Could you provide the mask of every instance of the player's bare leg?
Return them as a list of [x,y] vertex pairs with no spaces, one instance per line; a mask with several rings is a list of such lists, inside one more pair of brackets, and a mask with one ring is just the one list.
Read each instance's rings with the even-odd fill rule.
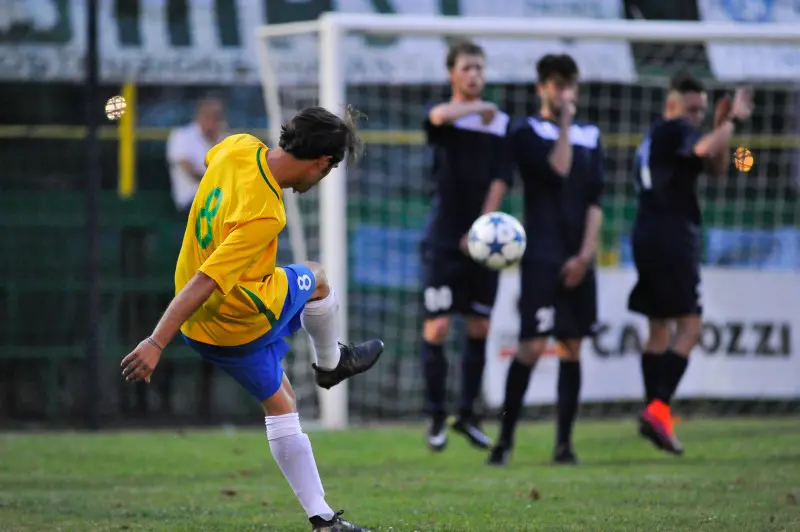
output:
[[359,344],[346,345],[339,343],[340,325],[336,293],[330,286],[322,266],[314,261],[305,263],[315,276],[315,288],[301,315],[302,325],[311,338],[317,362],[313,365],[316,375],[316,382],[321,388],[329,389],[346,379],[367,371],[377,362],[384,349],[383,341],[375,339]]
[[676,319],[676,331],[673,347],[667,350],[663,356],[655,399],[651,402],[642,414],[642,419],[646,424],[647,430],[652,432],[660,442],[659,447],[671,453],[681,455],[684,450],[682,445],[675,435],[673,425],[670,403],[687,368],[689,355],[698,342],[700,337],[702,322],[700,315],[688,315]]
[[450,316],[438,316],[425,320],[423,327],[423,370],[425,381],[426,410],[430,417],[430,421],[426,435],[426,442],[429,448],[434,451],[443,451],[447,444],[447,415],[445,407],[446,391],[446,381],[448,365],[443,350],[443,345],[447,338],[450,328]]
[[582,339],[566,339],[559,341],[565,350],[560,361],[557,391],[557,437],[553,457],[553,463],[574,465],[578,463],[578,459],[574,451],[572,443],[572,431],[578,413],[581,382],[580,353]]
[[[671,339],[673,323],[669,320],[651,318],[648,322],[648,337],[645,343],[641,358],[641,369],[645,393],[645,406],[649,405],[656,397],[661,373],[660,368],[663,355],[669,347]],[[657,448],[662,449],[661,440],[640,414],[639,423],[639,434],[653,443]]]
[[489,449],[492,444],[491,439],[482,431],[479,420],[474,411],[474,404],[480,392],[482,383],[485,364],[485,348],[489,325],[489,319],[485,317],[471,316],[466,319],[466,350],[462,357],[462,383],[459,415],[453,424],[453,429],[464,436],[472,445],[480,449]]
[[520,342],[518,352],[511,364],[507,378],[504,405],[501,420],[500,436],[496,444],[492,449],[487,463],[490,465],[501,466],[506,464],[514,443],[514,436],[518,420],[523,406],[523,402],[531,377],[531,373],[547,345],[547,338],[539,338]]
[[305,511],[314,530],[330,532],[364,532],[367,530],[341,518],[342,512],[334,512],[325,500],[324,491],[309,439],[302,430],[296,408],[295,394],[285,374],[281,386],[276,393],[261,403],[264,410],[267,437],[272,455]]

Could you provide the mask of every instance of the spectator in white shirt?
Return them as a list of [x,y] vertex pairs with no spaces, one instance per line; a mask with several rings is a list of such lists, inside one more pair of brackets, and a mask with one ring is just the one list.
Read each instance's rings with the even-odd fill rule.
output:
[[225,132],[227,127],[224,107],[221,101],[215,98],[205,98],[198,103],[194,122],[187,125],[173,129],[167,143],[167,157],[170,173],[172,196],[177,211],[182,214],[188,214],[200,181],[205,171],[205,156],[208,151],[227,136]]
[[[226,130],[227,126],[224,106],[218,98],[205,98],[198,103],[194,121],[184,126],[173,129],[167,143],[167,158],[170,174],[172,196],[176,211],[181,218],[180,222],[176,222],[176,257],[185,229],[186,220],[201,179],[205,172],[205,157],[208,151],[227,136]],[[198,415],[205,420],[210,419],[214,366],[206,362],[202,362],[197,391]],[[174,380],[174,365],[167,360],[161,387],[165,403],[170,407]]]

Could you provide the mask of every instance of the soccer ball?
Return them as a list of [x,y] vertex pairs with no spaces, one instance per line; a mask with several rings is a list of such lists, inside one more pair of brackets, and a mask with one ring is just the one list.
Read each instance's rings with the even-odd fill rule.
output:
[[118,120],[124,115],[127,107],[127,103],[124,97],[118,95],[110,98],[106,103],[105,110],[106,115],[109,120]]
[[502,212],[493,212],[482,215],[474,222],[468,234],[468,250],[471,258],[489,269],[497,271],[507,268],[519,262],[523,256],[526,246],[526,234],[524,228],[517,219],[510,215]]

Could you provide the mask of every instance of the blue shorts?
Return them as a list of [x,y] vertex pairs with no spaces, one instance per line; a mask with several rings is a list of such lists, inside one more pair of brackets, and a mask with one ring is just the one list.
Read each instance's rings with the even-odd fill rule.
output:
[[315,287],[315,278],[310,269],[303,265],[294,265],[284,266],[288,281],[288,290],[280,317],[269,332],[249,343],[237,346],[216,346],[202,343],[183,336],[188,345],[206,360],[229,374],[261,403],[276,393],[280,388],[283,378],[282,360],[289,350],[289,346],[285,338],[292,335],[301,328],[301,314]]

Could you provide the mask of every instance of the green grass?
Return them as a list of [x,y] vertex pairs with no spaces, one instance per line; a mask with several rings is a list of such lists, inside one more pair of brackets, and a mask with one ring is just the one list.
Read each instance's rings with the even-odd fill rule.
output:
[[[511,467],[502,470],[485,468],[482,454],[453,437],[445,454],[432,455],[422,446],[421,427],[361,429],[336,433],[310,433],[330,504],[335,508],[347,508],[347,517],[381,531],[501,531],[534,530],[594,531],[718,530],[726,532],[800,530],[800,424],[797,419],[780,420],[690,421],[677,427],[689,451],[682,459],[661,454],[635,436],[633,422],[579,423],[575,443],[584,463],[578,468],[549,466],[548,461],[553,434],[549,423],[523,427]],[[263,431],[191,431],[177,431],[86,434],[0,434],[0,530],[245,530],[308,531],[305,515],[271,459]]]

